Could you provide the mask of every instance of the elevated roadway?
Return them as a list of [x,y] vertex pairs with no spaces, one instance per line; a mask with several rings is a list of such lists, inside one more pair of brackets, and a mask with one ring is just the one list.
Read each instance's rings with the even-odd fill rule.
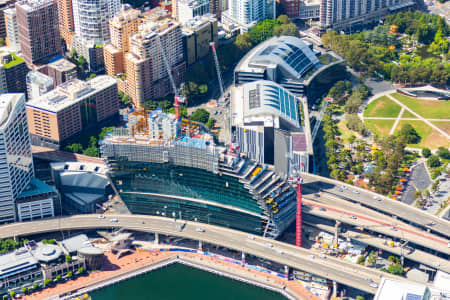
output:
[[[242,232],[216,226],[186,221],[180,221],[176,222],[172,219],[152,216],[134,215],[108,215],[108,219],[99,219],[97,215],[78,215],[74,216],[22,223],[14,223],[0,227],[0,238],[26,236],[62,230],[93,230],[103,228],[123,228],[136,231],[153,232],[192,239],[218,245],[253,255],[333,280],[342,284],[356,288],[366,292],[374,294],[377,288],[370,286],[370,281],[380,284],[381,276],[407,280],[384,272],[343,261],[334,257],[318,258],[313,251],[265,238],[259,237],[249,238],[247,233]],[[186,224],[182,230],[177,229],[177,224]],[[111,222],[109,218],[117,218],[119,222]],[[204,231],[196,231],[200,226]]]
[[[394,216],[406,222],[430,231],[450,239],[450,222],[430,214],[424,212],[414,207],[367,190],[343,183],[339,181],[307,173],[302,173],[303,180],[305,185],[311,187],[315,186],[323,192],[351,202],[360,204],[383,213],[390,216]],[[379,200],[375,199],[377,196]]]
[[[390,246],[387,242],[386,244],[387,239],[385,239],[352,229],[346,228],[345,233],[339,233],[339,237],[346,238],[357,241],[396,255],[400,257],[402,253],[405,258],[415,262],[421,264],[444,271],[445,272],[450,273],[450,261],[433,255],[427,252],[413,248],[407,245],[402,250],[400,246]],[[318,228],[329,233],[334,234],[335,228],[329,225],[317,223],[317,220],[312,216],[305,215],[304,219],[304,223],[313,227]]]

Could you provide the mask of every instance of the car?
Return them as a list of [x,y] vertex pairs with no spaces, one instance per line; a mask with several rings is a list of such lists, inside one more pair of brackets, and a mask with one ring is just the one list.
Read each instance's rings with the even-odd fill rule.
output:
[[251,240],[255,240],[255,237],[252,235],[248,235],[248,237],[247,238]]
[[399,230],[395,227],[394,226],[390,227],[391,230],[395,231]]
[[265,246],[269,248],[273,248],[273,244],[269,243],[266,243]]
[[196,228],[196,231],[199,232],[204,232],[206,231],[202,228],[198,228],[200,227]]
[[314,196],[316,197],[320,197],[320,194],[319,193],[315,193]]
[[322,254],[319,254],[319,257],[323,259],[326,259],[326,255]]
[[283,253],[284,255],[284,251],[279,249],[275,251],[277,252],[277,253],[282,255]]
[[337,191],[342,192],[343,192],[343,189],[341,188]]
[[308,255],[311,259],[314,259],[316,257],[312,254]]
[[376,196],[374,196],[373,199],[379,201],[381,200],[380,197]]
[[436,267],[440,267],[440,263],[439,262],[435,262],[432,264]]
[[357,219],[357,217],[353,215],[350,217],[353,219]]
[[117,218],[114,218],[110,219],[110,222],[118,222],[118,219]]
[[99,215],[98,218],[101,219],[105,219],[105,216],[103,215]]
[[378,288],[378,284],[377,284],[373,282],[371,284],[370,282],[370,287],[377,288]]
[[345,190],[347,190],[347,187],[343,185],[342,184],[342,189]]
[[353,193],[357,194],[361,193],[357,190],[353,190]]
[[322,211],[326,211],[326,209],[322,207],[320,207],[319,210]]

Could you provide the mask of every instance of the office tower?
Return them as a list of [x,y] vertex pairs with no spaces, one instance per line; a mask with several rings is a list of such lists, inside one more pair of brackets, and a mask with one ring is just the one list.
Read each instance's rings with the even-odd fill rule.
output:
[[184,23],[182,29],[185,54],[186,61],[188,65],[193,64],[193,63],[209,54],[211,50],[210,42],[215,42],[217,45],[218,39],[218,34],[217,20],[214,15],[209,14],[204,16],[196,17]]
[[28,64],[33,64],[46,63],[48,59],[61,53],[61,41],[58,23],[58,14],[56,2],[49,0],[24,0],[16,3],[16,10],[20,44],[23,57]]
[[73,15],[72,0],[57,0],[58,6],[58,10],[59,26],[61,34],[61,35],[66,42],[67,45],[71,45],[71,38],[74,32],[74,22]]
[[415,1],[411,0],[364,0],[360,1],[348,0],[321,0],[320,15],[320,24],[323,29],[330,28],[338,30],[362,30],[365,25],[378,22],[384,16],[415,5]]
[[175,13],[172,14],[173,16],[178,22],[183,23],[197,16],[201,16],[206,14],[210,12],[210,4],[209,0],[176,0],[175,2],[176,8]]
[[28,130],[27,117],[25,107],[25,95],[21,93],[19,94],[4,94],[0,95],[0,160],[0,223],[11,222],[16,220],[15,205],[15,200],[27,186],[34,174],[30,138]]
[[16,15],[16,10],[13,6],[13,8],[6,9],[3,11],[5,19],[6,33],[6,43],[9,48],[13,51],[17,51],[16,52],[20,51],[20,46],[18,28],[17,20]]
[[95,126],[99,123],[117,115],[119,110],[119,101],[118,97],[117,84],[115,79],[106,75],[102,75],[94,78],[87,82],[76,79],[66,82],[60,85],[55,89],[37,98],[31,100],[27,102],[26,107],[32,142],[32,144],[58,149],[63,141],[80,133],[84,129]]
[[[221,19],[222,7],[223,0],[209,0],[209,3],[210,13],[214,15],[219,20]],[[226,0],[223,1],[226,2]]]
[[124,56],[129,50],[129,37],[138,31],[138,26],[142,21],[141,14],[139,10],[127,8],[129,9],[123,9],[119,15],[109,20],[110,33],[112,42],[104,47],[104,52],[105,68],[108,75],[116,75],[125,72],[125,67]]
[[97,44],[102,44],[109,41],[110,37],[108,20],[114,17],[120,10],[120,0],[73,0],[72,3],[74,23],[75,34],[82,40],[94,41]]
[[162,54],[158,45],[159,40],[172,72],[173,77],[177,85],[183,81],[186,69],[186,65],[184,57],[182,34],[180,24],[169,19],[164,19],[156,22],[148,22],[141,25],[138,32],[130,37],[130,51],[126,56],[127,87],[126,90],[132,99],[135,105],[142,107],[145,100],[152,98],[160,98],[174,92],[169,81],[168,71],[164,62]]
[[0,68],[4,75],[6,82],[6,89],[8,93],[17,93],[26,91],[26,76],[29,70],[23,58],[19,57],[14,53],[0,53]]
[[77,69],[76,65],[64,58],[61,58],[48,64],[47,63],[46,74],[53,79],[54,84],[53,86],[54,88],[59,85],[65,82],[77,78]]

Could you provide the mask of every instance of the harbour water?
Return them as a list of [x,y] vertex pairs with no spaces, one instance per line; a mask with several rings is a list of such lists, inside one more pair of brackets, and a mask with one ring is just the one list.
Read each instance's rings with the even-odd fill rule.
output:
[[287,300],[281,294],[227,278],[180,264],[174,264],[163,268],[92,292],[90,294],[93,300],[195,300],[209,299],[220,300],[249,300],[253,299],[262,300]]

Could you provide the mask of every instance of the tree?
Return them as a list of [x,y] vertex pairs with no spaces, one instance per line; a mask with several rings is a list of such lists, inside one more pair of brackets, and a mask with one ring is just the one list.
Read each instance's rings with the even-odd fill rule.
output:
[[428,158],[431,154],[431,153],[430,149],[425,147],[425,148],[422,149],[422,156],[426,158]]
[[439,147],[437,151],[437,155],[441,158],[446,159],[450,159],[450,153],[448,149],[448,148],[443,147]]
[[236,36],[235,45],[244,53],[248,52],[252,47],[253,45],[250,36],[248,32]]
[[192,114],[190,118],[191,120],[203,123],[205,123],[208,121],[210,113],[204,109],[200,108],[201,109],[198,109]]
[[92,147],[97,147],[97,143],[98,141],[96,137],[95,136],[91,136],[89,140],[89,146]]
[[364,300],[366,299],[362,296],[358,295],[357,297],[356,295],[356,300]]
[[78,56],[76,51],[75,48],[72,48],[70,51],[70,55],[69,53],[70,58],[75,59],[77,59]]
[[438,167],[442,164],[441,163],[439,159],[436,155],[433,155],[429,156],[429,157],[427,161],[428,166],[432,168],[437,167]]
[[[179,108],[179,113],[181,118],[186,118],[187,116],[187,110],[186,106],[180,105]],[[175,114],[175,109],[176,108],[172,107],[169,109],[169,113]]]
[[357,91],[353,93],[347,100],[344,107],[345,112],[350,113],[357,113],[359,108],[362,104],[362,98],[359,92]]
[[266,19],[262,21],[257,23],[257,25],[252,28],[249,32],[249,34],[253,44],[256,44],[269,38],[273,36],[273,32],[274,28],[276,25],[280,25],[280,21],[273,19]]
[[52,280],[48,278],[44,280],[44,287],[47,287],[51,285],[52,281]]
[[14,299],[16,293],[14,292],[16,291],[10,291],[10,295],[11,299]]
[[125,107],[129,106],[131,103],[131,97],[129,95],[122,93],[123,94],[121,97],[119,93],[121,104]]
[[85,58],[83,57],[85,56],[80,55],[78,58],[78,63],[81,68],[84,69],[87,64],[87,62]]
[[57,275],[55,278],[56,282],[59,282],[61,279],[61,275]]
[[71,271],[69,271],[66,275],[68,279],[71,279],[73,276],[73,272]]
[[287,24],[291,23],[291,21],[289,17],[287,15],[283,14],[284,15],[280,15],[277,19],[281,24]]
[[99,156],[99,152],[97,148],[92,146],[90,147],[89,147],[84,150],[83,151],[83,155],[85,155],[93,157],[97,157]]
[[68,253],[67,255],[66,253],[65,258],[66,263],[71,263],[72,262],[72,258]]
[[425,189],[423,192],[423,196],[428,199],[430,197],[430,193],[428,189]]
[[357,260],[357,264],[364,265],[365,261],[365,257],[366,256],[363,255],[359,256]]
[[347,114],[345,118],[346,122],[346,126],[350,129],[356,131],[362,135],[365,135],[367,130],[364,124],[359,117],[355,114]]
[[404,136],[405,138],[405,142],[408,144],[415,144],[419,143],[421,138],[415,129],[408,123],[401,128],[399,135]]
[[372,266],[374,266],[376,263],[376,253],[373,251],[371,251],[367,260],[367,263]]
[[209,118],[206,124],[205,125],[208,129],[212,129],[213,128],[215,123],[216,123],[216,120],[213,118]]
[[396,275],[400,275],[400,276],[404,274],[404,271],[402,266],[398,264],[391,264],[387,269],[389,273]]
[[416,192],[414,194],[414,198],[417,199],[422,197],[422,194],[420,190],[416,190]]
[[79,143],[73,143],[75,144],[68,145],[65,147],[66,151],[67,151],[74,153],[81,153],[83,149],[83,146]]
[[91,73],[86,79],[86,81],[88,81],[96,77],[98,75],[94,73]]
[[83,274],[85,271],[86,270],[82,267],[80,267],[77,272],[79,275]]
[[0,47],[1,47],[5,46],[5,42],[4,38],[0,38]]
[[108,132],[112,132],[113,131],[115,127],[113,126],[109,127],[104,127],[102,128],[100,133],[99,134],[98,139],[101,140],[106,136]]
[[367,85],[363,84],[361,84],[358,89],[358,91],[360,94],[362,99],[366,99],[368,97],[372,94],[370,89]]
[[279,36],[289,36],[300,37],[298,26],[293,23],[289,23],[291,24],[285,24],[278,26],[275,27],[273,31],[273,34]]
[[436,193],[438,189],[439,185],[439,180],[435,180],[432,185],[431,190],[432,188],[433,193]]
[[28,289],[25,287],[22,288],[22,292],[25,296],[27,293]]

